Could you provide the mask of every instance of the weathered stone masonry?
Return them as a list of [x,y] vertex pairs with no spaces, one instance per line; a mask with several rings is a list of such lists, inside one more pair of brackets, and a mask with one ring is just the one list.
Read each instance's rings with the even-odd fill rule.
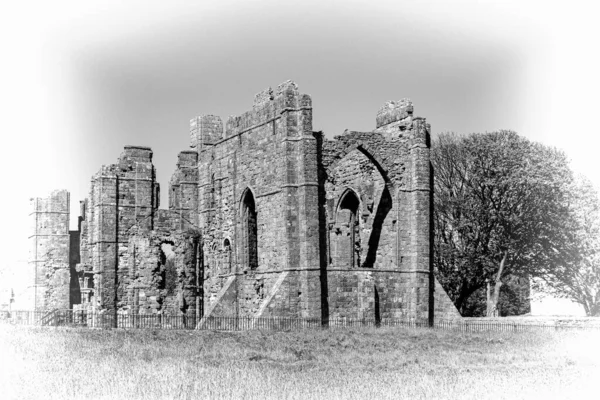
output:
[[70,288],[69,252],[71,237],[69,230],[69,193],[63,190],[52,192],[50,196],[44,199],[36,198],[31,200],[31,206],[30,223],[33,231],[30,237],[30,245],[29,264],[32,275],[33,286],[31,288],[29,301],[36,309],[43,308],[69,308]]
[[[52,271],[45,280],[36,281],[44,295],[37,305],[43,309],[81,305],[102,311],[132,314],[176,313],[198,318],[212,316],[335,318],[412,318],[425,319],[458,317],[457,311],[433,276],[431,260],[431,169],[429,161],[429,126],[423,118],[414,117],[411,101],[387,102],[378,112],[374,132],[348,132],[327,141],[322,133],[312,131],[312,99],[300,93],[295,83],[289,81],[257,94],[252,110],[223,122],[218,116],[204,115],[190,120],[191,150],[180,152],[176,170],[169,183],[169,210],[158,209],[159,189],[149,147],[127,146],[116,164],[104,167],[92,178],[90,196],[83,203],[79,231],[66,235],[63,243],[56,236],[53,242],[35,246],[46,255],[51,248],[66,248],[66,258],[62,253],[32,260],[36,270]],[[68,230],[68,200],[63,214],[43,214],[52,224]],[[46,209],[38,204],[59,204],[56,193],[48,200],[37,199],[36,213]],[[40,241],[45,228],[37,222],[34,239]]]

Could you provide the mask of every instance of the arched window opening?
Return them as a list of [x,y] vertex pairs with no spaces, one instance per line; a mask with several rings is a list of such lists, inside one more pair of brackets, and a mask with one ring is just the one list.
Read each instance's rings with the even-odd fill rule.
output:
[[213,271],[213,275],[217,275],[221,273],[220,269],[219,260],[219,252],[218,248],[217,243],[213,243],[211,247],[211,261],[209,266]]
[[176,206],[178,203],[176,188],[176,187],[174,184],[171,188],[171,192],[169,198],[169,208],[176,208]]
[[248,267],[255,270],[258,266],[257,226],[257,216],[254,197],[251,191],[247,190],[242,203],[242,215],[243,229],[245,253]]
[[360,228],[358,216],[358,211],[360,203],[359,199],[353,191],[349,190],[341,200],[337,217],[337,223],[341,225],[342,235],[338,256],[343,265],[354,267],[359,267],[361,262],[361,255],[362,251],[360,233]]

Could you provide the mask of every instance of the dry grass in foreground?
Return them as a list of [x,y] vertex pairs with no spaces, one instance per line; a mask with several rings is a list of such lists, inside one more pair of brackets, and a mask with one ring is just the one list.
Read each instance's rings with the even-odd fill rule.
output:
[[291,332],[134,331],[36,328],[0,325],[0,397],[4,399],[196,399],[200,398],[221,399],[377,399],[422,398],[433,399],[598,398],[600,371],[600,332],[470,333],[422,329],[416,330],[397,328],[330,330],[310,330]]

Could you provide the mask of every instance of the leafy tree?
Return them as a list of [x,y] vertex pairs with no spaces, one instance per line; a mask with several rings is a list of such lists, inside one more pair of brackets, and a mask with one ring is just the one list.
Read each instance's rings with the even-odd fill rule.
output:
[[432,162],[434,169],[434,263],[440,281],[460,311],[464,314],[467,301],[472,294],[489,284],[490,295],[487,300],[487,316],[497,315],[497,307],[503,282],[510,276],[524,278],[541,275],[554,265],[573,254],[568,195],[572,177],[566,156],[558,150],[529,141],[510,130],[461,136],[449,133],[440,135],[434,142],[432,148]]
[[[497,306],[498,315],[502,316],[521,315],[531,312],[530,295],[530,284],[529,279],[518,278],[510,276],[503,279],[503,284],[500,293]],[[463,316],[479,317],[483,317],[487,315],[487,288],[485,287],[477,290],[468,298],[462,308]]]
[[565,258],[562,264],[556,267],[548,268],[536,283],[534,287],[561,297],[568,298],[582,305],[587,316],[600,316],[600,198],[596,189],[586,178],[579,176],[572,185],[570,207],[574,223],[574,245],[577,249],[577,253],[571,258]]

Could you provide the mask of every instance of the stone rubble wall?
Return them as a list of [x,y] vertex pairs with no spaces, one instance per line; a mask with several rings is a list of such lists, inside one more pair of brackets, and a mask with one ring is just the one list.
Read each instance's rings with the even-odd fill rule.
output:
[[152,152],[150,148],[138,146],[126,146],[117,163],[102,167],[99,172],[92,177],[91,189],[89,198],[88,214],[86,218],[87,228],[86,247],[87,259],[82,258],[82,262],[87,264],[94,274],[94,305],[97,309],[109,311],[122,306],[125,290],[120,278],[128,275],[127,255],[130,230],[135,224],[151,231],[154,220],[154,212],[158,205],[158,185],[155,180],[155,171],[152,162]]
[[184,151],[179,153],[178,157],[177,168],[173,174],[169,183],[169,210],[177,211],[180,224],[177,228],[182,231],[192,227],[197,227],[198,219],[198,180],[199,176],[198,163],[198,153],[195,151]]
[[65,190],[54,191],[46,198],[36,198],[30,200],[31,208],[30,220],[33,234],[30,238],[31,246],[29,257],[29,268],[33,271],[34,279],[34,285],[29,295],[29,303],[33,305],[35,310],[41,310],[66,309],[70,308],[70,292],[69,247],[70,243],[69,222],[69,193]]
[[[197,300],[197,283],[199,236],[198,232],[190,231],[185,232],[159,229],[160,230],[146,231],[141,230],[130,236],[128,248],[128,273],[121,276],[121,284],[126,292],[119,311],[136,315],[164,313],[173,314],[182,313],[192,316],[196,316]],[[172,253],[167,255],[163,249],[163,244],[170,244]]]

